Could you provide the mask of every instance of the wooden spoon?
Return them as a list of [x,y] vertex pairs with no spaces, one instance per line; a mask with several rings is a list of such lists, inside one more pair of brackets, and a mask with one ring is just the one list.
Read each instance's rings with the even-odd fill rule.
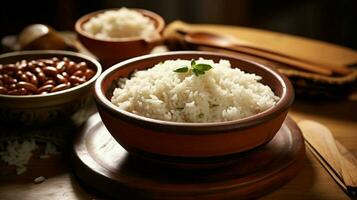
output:
[[349,151],[341,144],[333,138],[332,134],[328,128],[321,124],[313,121],[306,120],[299,123],[298,124],[309,147],[321,163],[328,171],[335,180],[349,195],[353,196],[357,196],[357,160],[350,151]]
[[246,41],[240,40],[239,39],[227,36],[219,35],[207,32],[191,32],[186,34],[184,37],[185,42],[190,44],[206,46],[236,51],[258,56],[289,65],[297,68],[316,73],[324,75],[331,75],[334,73],[341,75],[345,75],[351,72],[347,67],[341,66],[323,66],[319,64],[315,64],[307,61],[274,52],[256,47],[252,44]]

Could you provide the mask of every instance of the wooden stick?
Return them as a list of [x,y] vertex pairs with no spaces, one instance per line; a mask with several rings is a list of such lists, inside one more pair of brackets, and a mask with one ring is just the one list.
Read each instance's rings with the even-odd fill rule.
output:
[[340,142],[336,141],[336,143],[342,158],[341,160],[342,168],[342,175],[345,183],[350,193],[355,193],[353,194],[357,196],[357,160],[352,153],[345,148]]
[[352,72],[346,66],[327,66],[295,58],[278,53],[262,49],[258,49],[249,43],[245,42],[242,42],[236,38],[227,36],[214,34],[206,32],[192,32],[188,33],[184,31],[176,31],[184,36],[184,41],[192,45],[197,45],[223,49],[245,53],[261,57],[289,65],[296,68],[320,74],[329,76],[335,73],[341,75],[346,75]]
[[324,159],[311,145],[311,144],[306,141],[305,143],[308,148],[312,153],[315,157],[327,171],[335,181],[344,191],[345,192],[349,195],[354,196],[353,194],[350,194],[347,188],[342,179],[339,175],[339,174],[334,171],[334,170]]
[[333,138],[332,134],[328,128],[318,123],[313,121],[305,120],[298,124],[309,147],[320,162],[327,170],[344,191],[351,196],[357,196],[357,160],[350,151],[349,151],[341,144]]

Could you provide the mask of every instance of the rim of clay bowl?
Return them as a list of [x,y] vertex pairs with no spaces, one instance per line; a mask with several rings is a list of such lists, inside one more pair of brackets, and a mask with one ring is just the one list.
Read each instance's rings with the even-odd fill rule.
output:
[[[108,111],[113,114],[131,122],[147,126],[148,127],[155,127],[173,130],[201,131],[203,130],[207,132],[218,131],[223,131],[240,128],[247,128],[270,120],[287,110],[293,102],[294,96],[293,88],[289,80],[283,75],[282,75],[275,70],[264,65],[244,58],[239,58],[229,55],[221,53],[200,51],[176,51],[170,52],[153,54],[136,57],[116,64],[104,71],[95,82],[94,90],[95,90],[94,94],[96,101]],[[145,117],[120,109],[109,100],[102,89],[102,83],[104,79],[115,71],[120,70],[120,68],[126,65],[151,59],[155,57],[173,56],[188,55],[207,57],[206,59],[210,59],[209,56],[217,56],[222,57],[222,59],[228,58],[238,60],[252,64],[266,71],[277,79],[282,89],[282,94],[279,100],[275,105],[264,111],[257,114],[240,119],[220,122],[206,122],[202,123],[192,122],[179,122],[167,121]]]
[[5,97],[11,99],[11,98],[16,99],[32,99],[49,97],[59,95],[65,93],[69,93],[74,91],[80,88],[86,87],[88,85],[92,83],[98,78],[102,71],[102,68],[99,62],[93,58],[89,56],[79,53],[69,51],[59,50],[30,50],[26,51],[19,51],[1,54],[0,59],[17,56],[35,55],[53,55],[53,57],[60,56],[72,56],[77,57],[81,59],[86,60],[92,63],[96,68],[96,73],[92,78],[85,82],[74,87],[69,88],[61,91],[44,94],[24,95],[10,95],[0,94],[0,97],[4,98]]
[[[131,37],[114,38],[106,39],[98,38],[90,34],[83,30],[83,24],[90,20],[93,17],[106,11],[117,10],[122,9],[120,8],[112,8],[108,9],[104,9],[92,12],[85,15],[81,17],[76,21],[75,26],[75,30],[81,35],[91,39],[96,40],[103,42],[124,42],[140,40],[147,41],[151,41],[139,36]],[[137,11],[145,16],[149,18],[156,23],[157,23],[157,27],[155,24],[156,31],[160,34],[163,30],[165,25],[165,22],[163,18],[158,14],[154,12],[148,10],[136,8],[128,8],[129,10],[133,10]]]

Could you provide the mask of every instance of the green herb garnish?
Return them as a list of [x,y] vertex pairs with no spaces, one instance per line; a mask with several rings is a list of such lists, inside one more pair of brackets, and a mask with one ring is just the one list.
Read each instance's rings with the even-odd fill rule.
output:
[[207,64],[196,64],[196,61],[194,60],[191,61],[191,66],[190,68],[186,66],[184,67],[179,68],[175,70],[174,71],[174,72],[181,73],[185,73],[191,71],[193,72],[195,76],[204,75],[206,71],[210,70],[213,67]]
[[183,73],[188,72],[189,68],[188,70],[188,67],[183,67],[179,68],[175,70],[174,71],[174,72]]

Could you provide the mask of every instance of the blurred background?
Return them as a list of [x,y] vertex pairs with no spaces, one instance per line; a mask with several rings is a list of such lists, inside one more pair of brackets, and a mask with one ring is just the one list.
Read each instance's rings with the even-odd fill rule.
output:
[[0,8],[0,37],[11,34],[17,34],[27,25],[34,23],[43,23],[51,26],[58,30],[73,30],[75,21],[81,16],[92,11],[108,8],[117,7],[141,8],[151,10],[163,16],[167,23],[169,23],[175,20],[180,20],[191,23],[211,23],[243,26],[269,30],[297,35],[326,41],[357,49],[357,0],[341,0],[337,1],[325,0],[271,0],[267,1],[257,0],[145,0],[32,0],[8,0],[2,2]]

